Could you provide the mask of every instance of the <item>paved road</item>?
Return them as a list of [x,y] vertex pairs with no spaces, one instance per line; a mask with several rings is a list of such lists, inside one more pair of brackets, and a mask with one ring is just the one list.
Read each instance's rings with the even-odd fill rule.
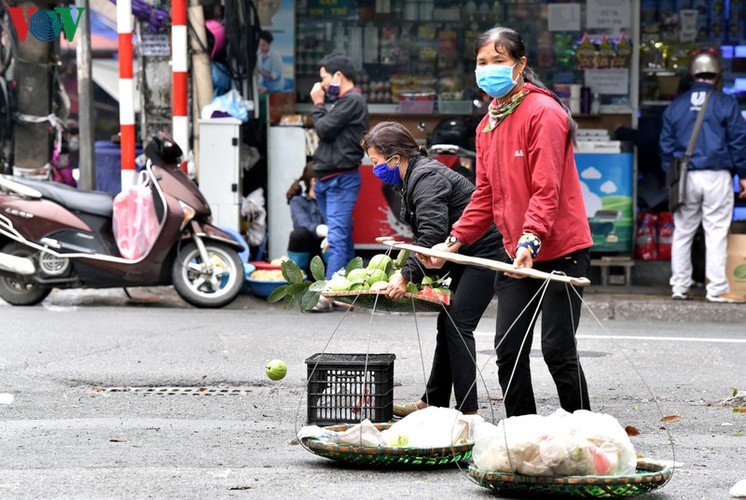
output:
[[[490,492],[470,482],[465,473],[456,469],[420,471],[374,471],[346,467],[318,457],[289,442],[306,417],[302,398],[306,380],[305,358],[324,349],[333,352],[396,352],[396,400],[406,402],[419,396],[423,381],[417,327],[427,362],[432,352],[434,317],[381,315],[359,310],[349,314],[300,315],[246,296],[222,311],[190,309],[173,294],[138,289],[132,302],[121,291],[56,292],[41,306],[27,309],[0,305],[0,498],[244,497],[261,498],[409,498],[490,497]],[[671,445],[659,422],[661,415],[680,415],[683,419],[670,425],[678,467],[672,481],[649,499],[728,498],[727,490],[746,474],[743,452],[746,442],[746,416],[718,404],[734,387],[746,388],[743,361],[746,357],[746,335],[740,325],[619,319],[597,324],[587,315],[581,324],[579,343],[595,410],[613,414],[624,426],[633,425],[642,433],[632,439],[639,454],[663,460],[674,460]],[[476,334],[487,387],[480,387],[482,417],[493,419],[487,396],[499,397],[496,373],[490,355],[495,317],[484,318]],[[533,353],[534,381],[541,414],[551,413],[557,405],[554,387],[538,353]],[[262,366],[271,358],[285,359],[289,366],[288,376],[278,383],[265,379]],[[145,388],[178,388],[155,395]],[[495,402],[494,418],[502,417],[502,409]]]

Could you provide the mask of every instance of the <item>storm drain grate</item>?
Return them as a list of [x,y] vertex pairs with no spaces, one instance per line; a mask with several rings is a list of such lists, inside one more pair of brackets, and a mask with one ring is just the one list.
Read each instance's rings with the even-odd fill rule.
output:
[[153,387],[149,386],[137,387],[124,386],[122,387],[108,387],[92,386],[90,391],[102,393],[133,393],[146,395],[165,396],[173,396],[177,395],[188,396],[245,396],[253,393],[260,388],[254,387],[237,387],[233,386],[229,387],[225,386],[211,387]]

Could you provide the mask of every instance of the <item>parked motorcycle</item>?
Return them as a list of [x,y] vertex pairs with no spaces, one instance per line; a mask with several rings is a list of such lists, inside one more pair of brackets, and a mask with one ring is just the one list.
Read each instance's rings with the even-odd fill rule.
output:
[[55,288],[105,288],[172,285],[183,299],[198,307],[214,308],[223,306],[234,300],[242,288],[245,278],[243,266],[238,254],[244,248],[232,236],[210,224],[210,207],[198,188],[179,168],[178,160],[183,152],[168,134],[160,133],[150,142],[145,152],[148,160],[144,170],[147,181],[152,190],[155,211],[160,227],[152,246],[139,259],[131,260],[121,257],[113,230],[113,196],[102,192],[84,192],[58,183],[28,180],[9,176],[0,176],[0,297],[12,305],[32,305],[40,303]]

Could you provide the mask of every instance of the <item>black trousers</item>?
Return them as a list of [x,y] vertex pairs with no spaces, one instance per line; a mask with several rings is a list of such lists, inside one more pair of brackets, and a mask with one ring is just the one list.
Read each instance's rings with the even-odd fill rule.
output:
[[478,411],[476,380],[476,354],[475,341],[473,333],[487,307],[494,296],[495,271],[469,266],[451,266],[451,289],[455,291],[451,298],[450,317],[444,312],[440,313],[437,320],[436,346],[430,375],[425,392],[421,399],[432,406],[449,407],[452,386],[456,401],[456,407],[462,411]]
[[[561,407],[569,412],[579,409],[591,410],[585,377],[579,361],[575,340],[575,335],[579,322],[581,298],[567,285],[551,281],[541,302],[541,293],[533,297],[545,282],[531,278],[515,279],[498,272],[495,287],[498,301],[497,323],[495,340],[499,381],[502,388],[507,417],[537,413],[532,385],[529,356],[533,337],[534,315],[538,305],[541,315],[542,331],[541,346],[542,354],[557,388]],[[551,261],[535,263],[534,268],[547,272],[560,271],[570,276],[585,277],[588,273],[590,258],[590,250],[584,249]],[[582,294],[582,287],[577,290]]]
[[288,248],[289,251],[298,252],[310,252],[312,256],[320,254],[320,244],[323,238],[319,238],[305,227],[297,227],[292,230],[289,237]]

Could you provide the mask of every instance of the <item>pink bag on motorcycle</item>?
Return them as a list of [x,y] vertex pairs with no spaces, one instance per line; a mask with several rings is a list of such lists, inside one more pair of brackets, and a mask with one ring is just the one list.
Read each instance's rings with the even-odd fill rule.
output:
[[138,259],[147,254],[158,235],[159,225],[155,211],[153,195],[150,186],[143,184],[137,184],[120,193],[114,198],[113,207],[113,231],[120,253],[124,258],[132,260]]

